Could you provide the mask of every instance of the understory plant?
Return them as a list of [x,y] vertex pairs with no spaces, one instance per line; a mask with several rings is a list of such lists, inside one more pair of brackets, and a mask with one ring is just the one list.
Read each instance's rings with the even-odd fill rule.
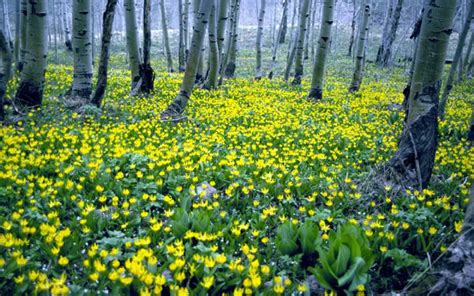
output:
[[318,246],[319,262],[318,266],[310,269],[320,284],[325,288],[340,294],[345,293],[349,295],[361,285],[365,285],[368,281],[369,277],[368,272],[375,260],[375,256],[371,250],[367,239],[363,233],[360,227],[348,224],[343,226],[336,232],[331,233],[329,239],[329,249],[325,250]]

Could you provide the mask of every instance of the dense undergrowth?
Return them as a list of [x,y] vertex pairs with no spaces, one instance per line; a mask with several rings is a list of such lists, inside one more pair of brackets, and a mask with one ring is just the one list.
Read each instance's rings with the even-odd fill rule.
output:
[[[129,82],[127,71],[113,70],[103,110],[91,107],[78,114],[65,108],[59,95],[65,92],[71,83],[71,67],[51,66],[47,74],[44,107],[18,123],[0,128],[0,288],[5,294],[39,292],[85,294],[169,292],[198,294],[243,293],[302,293],[309,290],[312,267],[319,267],[318,252],[289,252],[282,245],[278,229],[313,225],[321,253],[328,248],[332,231],[351,224],[361,228],[360,239],[367,238],[374,260],[368,284],[355,287],[359,294],[402,289],[450,246],[459,233],[474,171],[473,152],[466,141],[474,88],[471,80],[457,87],[450,102],[446,120],[440,124],[441,136],[432,186],[422,193],[416,191],[395,195],[389,186],[380,196],[362,196],[357,185],[378,165],[389,159],[396,149],[404,114],[398,107],[402,100],[403,76],[397,73],[389,80],[377,82],[372,72],[359,93],[347,95],[347,83],[336,71],[328,75],[326,98],[318,103],[307,102],[308,80],[298,89],[279,81],[237,79],[228,81],[217,91],[195,90],[184,123],[160,122],[159,114],[176,94],[180,83],[180,75],[159,74],[154,96],[128,98]],[[305,247],[303,236],[295,247]]]

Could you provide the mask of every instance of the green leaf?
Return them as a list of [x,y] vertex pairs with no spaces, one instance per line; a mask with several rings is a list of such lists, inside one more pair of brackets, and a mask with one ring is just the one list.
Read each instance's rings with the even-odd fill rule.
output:
[[179,209],[176,209],[172,219],[172,231],[176,236],[180,238],[181,237],[188,231],[190,222],[189,216],[187,212],[183,209],[181,208],[177,208]]
[[346,285],[351,281],[352,281],[357,274],[360,269],[365,263],[364,259],[360,257],[356,257],[354,261],[355,261],[349,269],[343,276],[338,279],[338,284],[341,288],[342,287]]
[[309,268],[310,272],[316,277],[318,283],[323,287],[330,290],[333,289],[332,285],[326,280],[325,276],[325,272],[320,268]]
[[297,253],[298,248],[297,241],[297,237],[298,233],[295,225],[289,221],[287,221],[278,227],[277,232],[277,236],[275,242],[276,247],[282,254],[287,255],[293,255]]
[[194,231],[203,232],[210,232],[211,223],[210,219],[209,214],[203,211],[200,211],[196,213],[198,214],[194,214],[192,220],[192,228]]
[[339,248],[338,255],[336,260],[332,266],[332,268],[334,272],[337,276],[341,276],[346,270],[348,264],[351,257],[351,253],[349,247],[345,246],[347,245],[342,244]]
[[308,255],[310,254],[314,254],[316,250],[316,246],[320,244],[319,229],[313,221],[307,220],[305,223],[300,226],[298,233],[303,253]]
[[356,291],[358,286],[361,285],[365,285],[368,281],[368,274],[363,274],[361,275],[356,275],[352,281],[350,287],[349,285],[348,291],[351,292]]

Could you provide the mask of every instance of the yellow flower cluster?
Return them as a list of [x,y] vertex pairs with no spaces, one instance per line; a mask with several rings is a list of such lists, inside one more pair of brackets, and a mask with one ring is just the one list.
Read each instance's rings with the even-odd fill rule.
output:
[[[144,295],[174,294],[179,295],[221,292],[226,294],[249,295],[265,291],[271,294],[305,293],[308,289],[307,273],[292,260],[282,258],[275,248],[276,228],[287,220],[297,225],[309,218],[319,226],[324,245],[329,240],[331,231],[346,223],[360,225],[369,239],[378,262],[391,269],[399,253],[425,260],[427,251],[434,256],[444,251],[462,227],[463,215],[474,170],[474,153],[465,140],[473,95],[450,101],[447,120],[440,124],[441,139],[435,167],[435,186],[423,192],[412,191],[402,192],[386,187],[384,196],[375,196],[369,200],[358,191],[358,181],[376,165],[389,159],[397,148],[397,140],[403,125],[403,113],[389,107],[401,103],[400,83],[368,82],[358,94],[347,95],[345,84],[329,76],[325,102],[310,103],[305,98],[308,86],[305,80],[302,89],[294,89],[281,82],[232,80],[216,91],[195,90],[187,111],[188,120],[177,124],[161,122],[158,115],[172,99],[179,86],[179,77],[163,75],[156,82],[156,93],[149,97],[127,98],[129,76],[118,70],[111,78],[104,109],[74,113],[61,107],[56,96],[68,87],[70,68],[58,67],[55,72],[48,71],[45,106],[17,125],[0,127],[0,282],[12,292],[48,292],[55,295],[66,294],[78,288],[115,294],[134,292]],[[365,288],[360,286],[357,295],[364,294]],[[413,274],[418,266],[406,271]]]

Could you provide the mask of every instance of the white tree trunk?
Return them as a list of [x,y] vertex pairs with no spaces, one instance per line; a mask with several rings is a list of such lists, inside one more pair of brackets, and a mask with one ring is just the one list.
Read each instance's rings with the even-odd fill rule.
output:
[[124,0],[126,34],[128,55],[132,81],[132,90],[134,90],[139,82],[141,77],[140,72],[141,57],[139,51],[137,26],[136,17],[136,12],[134,0]]
[[92,91],[92,77],[93,73],[92,56],[91,29],[91,15],[90,11],[91,5],[91,0],[73,0],[73,38],[72,42],[73,48],[74,68],[72,92],[72,96],[88,100]]
[[173,65],[173,61],[170,47],[168,29],[166,11],[165,7],[164,0],[160,0],[161,21],[162,26],[163,36],[166,54],[168,71],[170,73],[174,72]]
[[21,78],[14,103],[18,111],[26,107],[35,107],[41,105],[43,96],[43,88],[45,73],[47,62],[47,47],[48,43],[47,34],[47,0],[28,0],[27,9],[28,18],[27,19],[27,39],[25,51],[25,62],[24,67],[21,73]]
[[161,113],[161,118],[165,120],[173,119],[183,113],[187,105],[193,89],[202,47],[203,47],[207,25],[209,20],[210,11],[215,0],[201,0],[194,27],[194,32],[192,38],[189,58],[181,87],[179,93],[170,106],[166,110]]
[[314,64],[311,88],[309,95],[310,98],[317,99],[322,99],[323,91],[323,86],[326,63],[328,53],[331,41],[331,31],[334,21],[334,0],[324,0],[323,16],[321,21],[321,25],[320,34],[318,42],[318,47],[316,55],[316,59]]
[[262,77],[262,48],[263,36],[264,24],[266,5],[266,0],[261,0],[260,10],[258,18],[258,27],[257,31],[256,48],[256,70],[255,79],[259,81]]
[[371,0],[363,0],[362,2],[361,9],[363,12],[362,20],[359,26],[358,30],[357,45],[355,61],[355,67],[353,77],[351,84],[349,88],[349,92],[358,91],[362,82],[364,70],[364,64],[366,49],[366,42],[370,15],[370,11],[371,7],[370,4]]

